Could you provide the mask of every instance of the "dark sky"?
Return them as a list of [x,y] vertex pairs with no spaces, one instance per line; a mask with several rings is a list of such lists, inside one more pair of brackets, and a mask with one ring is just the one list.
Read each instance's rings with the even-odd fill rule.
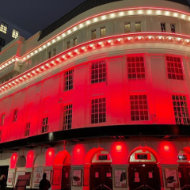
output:
[[0,0],[0,16],[4,18],[31,33],[32,34],[44,28],[53,22],[58,19],[84,1],[85,0]]
[[85,0],[0,0],[0,16],[6,19],[12,23],[24,29],[32,34],[44,28],[53,22],[61,17],[68,12],[74,8],[79,4]]

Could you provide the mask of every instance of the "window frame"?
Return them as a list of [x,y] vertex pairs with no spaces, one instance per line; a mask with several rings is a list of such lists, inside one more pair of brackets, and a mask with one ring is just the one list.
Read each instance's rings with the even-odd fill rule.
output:
[[[47,133],[49,130],[49,118],[50,117],[46,116],[42,118],[41,132],[43,135],[43,133]],[[45,122],[44,123],[44,121],[45,121]]]
[[[63,119],[62,126],[63,130],[68,130],[72,129],[73,119],[73,104],[71,103],[67,103],[69,104],[64,104],[63,107],[63,113],[62,115]],[[70,118],[72,119],[68,119],[69,116],[71,116]],[[67,118],[67,119],[64,118],[68,117]],[[68,114],[65,113],[67,112]],[[70,121],[72,122],[67,122]]]
[[[74,68],[70,68],[69,70],[64,71],[63,76],[63,90],[64,92],[73,90],[74,88]],[[66,79],[70,79],[69,76],[71,76],[72,80],[71,81]],[[72,74],[69,73],[70,71],[71,73]]]

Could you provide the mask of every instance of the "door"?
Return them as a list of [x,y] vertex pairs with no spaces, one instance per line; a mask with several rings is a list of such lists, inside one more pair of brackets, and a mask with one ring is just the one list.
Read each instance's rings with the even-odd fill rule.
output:
[[143,164],[130,164],[128,172],[129,178],[129,184],[130,190],[161,190],[160,174],[158,166],[155,164],[145,164],[141,163]]
[[63,166],[62,171],[62,188],[60,189],[65,190],[70,190],[71,189],[70,176],[70,166]]
[[90,169],[90,190],[112,190],[112,169],[111,165],[92,165]]
[[190,188],[190,165],[179,165],[178,172],[179,170],[179,174],[180,186],[181,190],[189,190]]

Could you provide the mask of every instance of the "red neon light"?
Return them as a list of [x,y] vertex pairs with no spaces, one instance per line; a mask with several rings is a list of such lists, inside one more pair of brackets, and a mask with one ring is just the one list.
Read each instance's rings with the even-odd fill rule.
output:
[[52,166],[54,161],[55,155],[55,150],[53,148],[49,148],[46,152],[46,166]]
[[71,163],[71,157],[69,153],[65,150],[64,151],[60,151],[55,157],[53,164],[53,166],[57,166],[70,165]]
[[26,168],[32,168],[33,167],[34,159],[34,151],[32,150],[27,153],[26,162]]
[[75,165],[82,165],[84,164],[85,156],[85,149],[84,145],[80,144],[78,144],[73,147],[72,156],[72,164]]
[[10,168],[13,169],[16,167],[17,160],[18,158],[18,154],[17,153],[13,153],[10,160]]

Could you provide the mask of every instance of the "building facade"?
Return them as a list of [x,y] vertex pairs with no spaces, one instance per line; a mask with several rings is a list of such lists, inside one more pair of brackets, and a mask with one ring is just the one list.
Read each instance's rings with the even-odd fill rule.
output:
[[99,189],[128,190],[147,189],[162,190],[177,189],[190,189],[190,144],[189,131],[190,119],[189,115],[190,81],[190,10],[187,2],[160,0],[101,0],[97,1],[87,0],[78,7],[45,29],[26,40],[19,36],[13,43],[7,45],[7,49],[0,56],[0,148],[0,174],[7,174],[7,187],[12,188],[19,185],[19,181],[27,180],[27,188],[37,189],[43,173],[45,171],[53,189],[92,190]]
[[0,52],[1,50],[4,46],[20,36],[23,36],[24,38],[28,38],[31,34],[23,29],[19,27],[14,24],[13,24],[9,21],[1,17],[0,18]]

